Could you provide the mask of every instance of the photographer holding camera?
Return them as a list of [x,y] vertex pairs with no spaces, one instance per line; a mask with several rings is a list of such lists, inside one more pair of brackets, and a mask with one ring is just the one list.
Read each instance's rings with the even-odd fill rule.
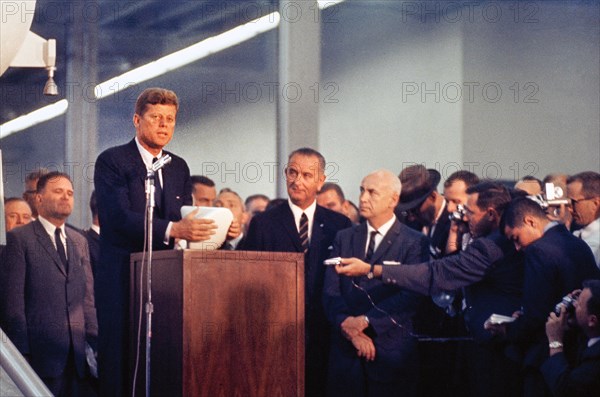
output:
[[[547,384],[555,397],[562,396],[574,396],[581,397],[598,395],[600,388],[600,280],[588,280],[583,283],[583,290],[575,290],[569,295],[573,300],[572,306],[560,305],[560,315],[551,312],[546,323],[546,334],[549,342],[550,356],[542,365],[541,371]],[[563,350],[563,345],[565,332],[569,327],[572,320],[583,334],[583,343],[577,346],[579,353],[575,363],[571,366]]]
[[549,394],[539,368],[547,356],[548,347],[544,332],[544,324],[548,313],[563,296],[579,286],[587,279],[600,279],[600,273],[597,268],[591,250],[583,241],[573,236],[563,225],[549,221],[544,210],[536,201],[528,198],[516,198],[504,212],[502,228],[505,234],[514,244],[516,248],[523,251],[525,255],[525,275],[523,289],[522,315],[512,323],[499,325],[486,323],[485,327],[492,333],[504,335],[522,356],[522,365],[524,373],[524,396],[544,396]]

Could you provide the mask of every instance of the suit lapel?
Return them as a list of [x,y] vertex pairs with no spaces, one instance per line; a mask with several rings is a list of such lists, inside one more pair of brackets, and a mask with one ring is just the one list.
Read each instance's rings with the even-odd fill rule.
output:
[[280,205],[283,212],[282,221],[283,226],[286,232],[290,237],[298,253],[299,252],[303,252],[302,244],[300,240],[297,228],[295,224],[294,216],[288,202]]
[[366,222],[356,227],[353,234],[352,240],[352,256],[358,258],[362,260],[365,258],[365,249],[367,242],[367,227]]
[[[37,239],[39,243],[47,252],[50,257],[58,268],[61,273],[66,277],[67,275],[64,267],[56,249],[50,237],[42,225],[39,221],[35,221],[34,228],[35,233]],[[66,245],[69,246],[69,244]]]
[[76,266],[79,262],[79,256],[75,247],[74,241],[72,237],[72,232],[71,232],[67,229],[65,229],[67,233],[67,253],[68,257],[67,257],[69,265],[69,273],[73,272],[73,267]]

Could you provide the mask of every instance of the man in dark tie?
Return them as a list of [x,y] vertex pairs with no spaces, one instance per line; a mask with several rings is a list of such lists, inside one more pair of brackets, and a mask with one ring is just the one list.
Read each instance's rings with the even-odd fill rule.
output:
[[289,198],[287,202],[254,216],[252,220],[242,249],[260,251],[301,252],[305,254],[305,283],[306,353],[306,396],[324,396],[325,390],[329,341],[329,328],[322,306],[322,296],[325,267],[322,262],[330,257],[333,240],[338,231],[351,226],[350,220],[345,216],[317,205],[316,197],[325,180],[325,160],[321,154],[314,149],[304,148],[295,151],[290,154],[285,172],[286,181]]
[[359,206],[360,214],[368,221],[336,234],[332,255],[342,257],[341,265],[362,264],[372,269],[366,276],[351,278],[337,274],[334,267],[327,268],[324,291],[324,304],[327,316],[332,328],[332,336],[328,390],[328,396],[374,397],[397,396],[416,396],[418,368],[418,357],[415,339],[412,335],[412,317],[417,309],[418,295],[373,278],[372,268],[377,264],[388,262],[407,265],[423,262],[428,258],[428,243],[426,237],[399,222],[394,214],[402,184],[393,172],[385,170],[379,170],[368,175],[361,181]]
[[[96,289],[99,329],[99,368],[101,396],[116,396],[132,394],[127,389],[130,382],[128,371],[129,305],[130,253],[143,251],[145,238],[145,215],[146,211],[145,178],[154,158],[159,159],[166,155],[171,155],[171,162],[155,174],[156,204],[153,220],[153,250],[172,249],[176,238],[191,241],[202,241],[210,238],[216,228],[213,220],[195,219],[196,211],[181,219],[181,206],[192,204],[192,187],[189,168],[183,159],[162,149],[173,138],[178,108],[178,98],[174,92],[160,88],[150,88],[143,91],[136,101],[133,122],[136,131],[135,138],[126,144],[108,149],[99,155],[95,167],[94,181],[98,204],[99,220],[102,227],[100,238],[100,262],[97,270]],[[230,229],[229,238],[239,236],[240,228],[235,220]]]
[[86,342],[95,347],[97,332],[97,326],[92,274],[86,238],[64,225],[73,208],[73,188],[69,175],[57,172],[51,172],[40,177],[37,185],[36,202],[38,217],[35,221],[7,233],[7,245],[0,262],[0,324],[14,344],[28,360],[32,367],[56,396],[87,396],[92,392],[87,379]]

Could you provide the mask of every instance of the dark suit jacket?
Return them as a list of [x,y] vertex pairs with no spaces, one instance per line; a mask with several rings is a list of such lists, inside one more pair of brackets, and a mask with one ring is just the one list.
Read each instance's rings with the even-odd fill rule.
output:
[[558,353],[548,358],[541,367],[541,371],[554,397],[565,397],[569,396],[578,397],[597,397],[600,393],[600,342],[597,342],[590,347],[586,346],[574,366],[570,366],[564,353]]
[[[341,323],[349,316],[368,315],[376,352],[375,361],[365,363],[369,377],[382,382],[391,381],[401,372],[414,367],[412,354],[416,345],[412,333],[412,317],[416,311],[419,295],[392,286],[375,279],[370,280],[365,276],[354,278],[355,282],[369,294],[378,308],[389,314],[384,314],[373,306],[366,293],[352,284],[353,278],[338,275],[332,267],[326,270],[325,289],[323,299],[327,316],[332,326],[332,349],[341,349],[342,355],[337,354],[338,361],[329,363],[331,366],[349,367],[341,360],[359,360],[354,347],[341,333]],[[396,221],[376,249],[370,262],[380,264],[384,261],[397,261],[406,265],[422,262],[429,257],[428,241],[425,236]],[[367,224],[361,224],[338,233],[334,243],[333,256],[364,258],[367,241]],[[389,319],[390,314],[403,328],[398,327]]]
[[513,244],[497,231],[488,236],[476,239],[464,250],[455,255],[412,266],[383,266],[382,279],[385,283],[396,285],[426,295],[433,295],[442,291],[453,290],[466,287],[465,291],[468,307],[466,318],[471,334],[479,341],[489,340],[492,335],[483,329],[483,323],[491,313],[510,315],[520,307],[523,278],[523,255],[515,251]]
[[0,268],[0,315],[2,327],[21,353],[29,356],[32,367],[42,377],[59,377],[65,368],[69,352],[71,335],[77,372],[82,378],[85,374],[85,343],[87,339],[94,346],[97,333],[97,325],[92,275],[87,242],[83,236],[66,228],[69,269],[67,273],[52,241],[40,222],[36,221],[15,229],[7,234],[7,245],[2,257]]
[[451,223],[449,219],[449,213],[447,209],[447,204],[445,204],[444,209],[432,233],[429,234],[430,243],[430,256],[435,259],[441,258],[446,255],[446,247]]
[[[96,293],[100,329],[99,350],[99,363],[101,383],[105,385],[103,378],[116,388],[115,390],[100,390],[103,395],[118,395],[123,393],[122,386],[124,381],[121,374],[127,364],[127,329],[129,309],[129,257],[131,253],[142,251],[144,242],[145,186],[146,168],[134,140],[126,144],[111,148],[100,154],[96,162],[94,178],[100,222],[102,229],[100,240],[100,262],[97,268]],[[192,189],[189,168],[183,159],[171,153],[163,151],[172,157],[172,161],[162,169],[163,182],[162,217],[155,213],[153,223],[153,249],[158,250],[172,248],[173,242],[164,245],[165,234],[169,221],[177,221],[181,219],[180,209],[184,205],[192,205],[191,193]],[[103,375],[103,371],[107,371],[107,375]]]
[[84,232],[88,243],[90,255],[90,259],[93,273],[96,278],[96,269],[98,265],[99,261],[100,249],[100,237],[97,232],[90,228]]
[[582,240],[575,237],[562,225],[556,225],[545,232],[542,237],[525,248],[525,271],[523,305],[523,316],[507,326],[507,338],[521,347],[525,354],[523,364],[538,368],[547,356],[548,352],[547,340],[545,334],[545,324],[549,313],[563,296],[582,286],[582,281],[592,278],[596,279],[600,278],[600,270],[596,267],[593,255],[588,245]]

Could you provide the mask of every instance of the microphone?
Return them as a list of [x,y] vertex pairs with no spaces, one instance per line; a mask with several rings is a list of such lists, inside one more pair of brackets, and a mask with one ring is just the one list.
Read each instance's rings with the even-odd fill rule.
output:
[[166,154],[153,163],[151,169],[154,173],[155,172],[159,170],[171,162],[172,159],[170,155]]

